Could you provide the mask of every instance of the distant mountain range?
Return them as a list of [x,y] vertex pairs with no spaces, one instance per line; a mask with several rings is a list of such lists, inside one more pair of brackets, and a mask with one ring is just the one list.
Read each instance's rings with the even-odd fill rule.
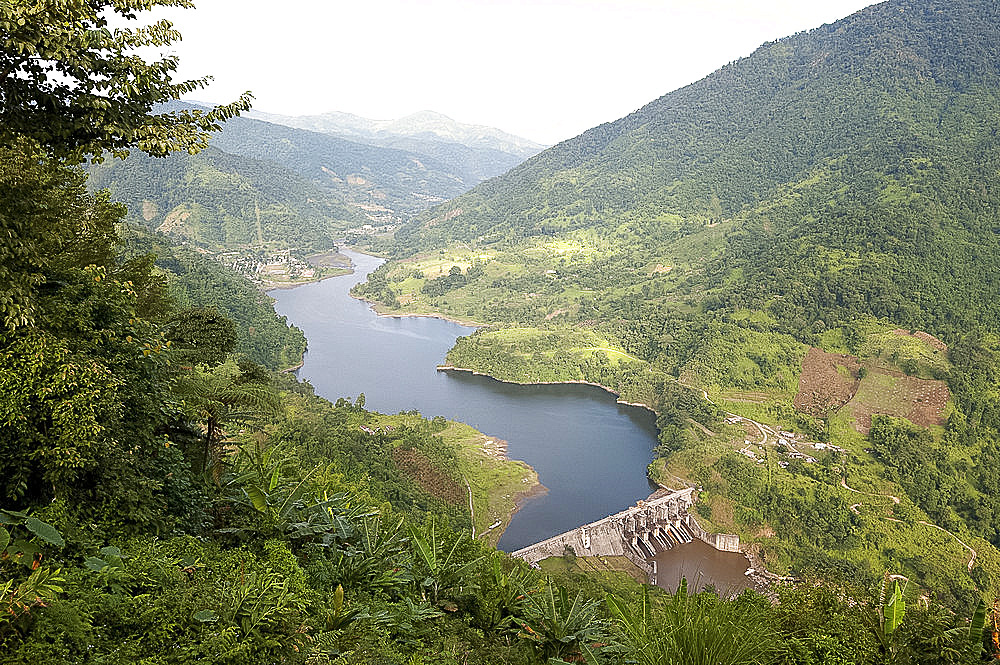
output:
[[250,111],[248,117],[301,129],[329,134],[359,142],[423,154],[445,162],[462,174],[464,179],[481,181],[501,174],[542,150],[545,146],[491,127],[460,123],[442,114],[431,111],[423,111],[394,120],[374,120],[348,113],[336,112],[305,116],[289,116]]
[[[421,114],[393,123],[394,131],[352,115],[355,139],[248,118],[232,118],[211,141],[211,149],[195,156],[177,154],[161,160],[136,155],[124,162],[112,160],[90,168],[93,187],[109,187],[116,198],[128,204],[132,219],[179,239],[212,249],[236,249],[249,246],[327,248],[348,229],[365,226],[389,228],[412,218],[415,214],[464,192],[485,179],[508,170],[542,147],[491,128],[462,125],[435,114]],[[372,136],[362,137],[364,123],[371,123]],[[199,104],[174,102],[189,108]],[[439,138],[439,133],[458,140]]]

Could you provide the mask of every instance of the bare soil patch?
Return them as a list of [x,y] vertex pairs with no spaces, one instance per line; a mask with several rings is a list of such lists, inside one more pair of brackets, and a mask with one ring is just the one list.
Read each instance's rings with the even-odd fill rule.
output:
[[428,493],[437,498],[452,504],[464,503],[467,499],[467,491],[465,487],[433,466],[431,462],[422,454],[418,451],[406,448],[395,448],[392,452],[393,461],[398,469],[409,477]]
[[793,402],[796,409],[810,415],[821,417],[849,402],[857,392],[861,365],[856,357],[843,354],[829,353],[815,347],[810,349],[802,361],[802,372],[799,380],[798,391]]
[[351,262],[350,258],[336,250],[307,255],[306,260],[310,263],[318,267],[326,267],[351,268]]
[[915,424],[923,426],[944,425],[943,411],[950,397],[950,392],[945,381],[919,379],[911,377],[907,377],[903,380],[904,388],[912,399],[912,407],[906,418]]

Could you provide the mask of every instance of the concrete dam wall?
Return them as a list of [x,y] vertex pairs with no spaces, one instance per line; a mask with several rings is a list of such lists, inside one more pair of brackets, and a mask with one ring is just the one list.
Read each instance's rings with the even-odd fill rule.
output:
[[578,556],[625,556],[649,574],[654,570],[645,560],[667,549],[685,544],[697,538],[722,551],[740,552],[739,536],[732,534],[709,534],[702,529],[687,511],[694,502],[692,487],[681,490],[660,489],[648,498],[621,512],[515,551],[511,555],[533,563],[549,557],[562,555],[568,544]]

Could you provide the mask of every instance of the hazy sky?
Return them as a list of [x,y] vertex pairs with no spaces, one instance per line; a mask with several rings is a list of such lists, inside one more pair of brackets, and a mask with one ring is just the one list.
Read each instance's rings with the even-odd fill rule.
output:
[[205,102],[229,102],[246,89],[254,92],[256,110],[293,115],[313,114],[336,110],[379,119],[395,118],[424,109],[436,110],[462,122],[491,125],[540,142],[555,143],[604,122],[615,120],[668,92],[701,78],[731,61],[750,54],[759,44],[840,19],[871,3],[865,0],[314,0],[197,0],[198,9],[169,12],[185,39],[172,50],[180,57],[182,77],[215,76],[213,86],[192,96]]

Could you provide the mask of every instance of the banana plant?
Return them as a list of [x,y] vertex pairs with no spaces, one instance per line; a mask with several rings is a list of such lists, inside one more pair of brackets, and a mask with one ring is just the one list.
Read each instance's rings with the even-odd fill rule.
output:
[[423,599],[430,597],[430,601],[436,605],[440,604],[445,594],[465,588],[472,589],[475,585],[468,581],[467,576],[484,557],[479,557],[469,561],[461,560],[459,548],[465,538],[465,534],[458,534],[450,544],[440,539],[433,520],[426,535],[421,529],[412,526],[409,528],[414,560],[414,577],[418,582]]
[[[353,503],[346,493],[331,494],[325,490],[318,490],[313,481],[324,466],[318,465],[300,477],[293,474],[295,466],[279,446],[268,447],[264,445],[264,436],[255,438],[255,445],[241,447],[235,462],[233,472],[226,477],[225,485],[236,502],[241,503],[262,515],[272,531],[269,535],[278,535],[294,541],[308,540],[324,547],[333,547],[354,538],[357,523],[362,519],[377,514],[373,508]],[[219,530],[220,533],[246,530],[228,528]]]
[[478,626],[492,632],[501,631],[515,624],[514,617],[521,613],[526,597],[523,589],[532,587],[537,579],[536,574],[521,561],[506,556],[498,552],[490,554],[490,563],[480,568],[478,597],[481,601],[475,613]]
[[[899,653],[901,648],[898,640],[894,639],[894,635],[901,624],[906,612],[906,603],[903,595],[909,580],[901,575],[886,575],[883,579],[878,600],[875,609],[875,617],[869,621],[869,626],[878,640],[884,654],[893,660]],[[904,581],[902,588],[899,583],[900,579]],[[891,591],[889,587],[890,580],[892,584]]]
[[331,556],[337,568],[338,581],[351,587],[359,587],[388,589],[402,585],[412,580],[408,570],[401,566],[390,566],[385,562],[398,561],[401,553],[407,550],[409,542],[402,527],[404,521],[402,517],[395,521],[383,522],[381,515],[371,515],[363,518],[357,528],[357,536],[332,552]]
[[947,630],[946,635],[956,643],[961,645],[975,656],[981,656],[983,649],[983,640],[986,630],[988,609],[986,603],[980,598],[976,608],[967,627],[961,626]]

